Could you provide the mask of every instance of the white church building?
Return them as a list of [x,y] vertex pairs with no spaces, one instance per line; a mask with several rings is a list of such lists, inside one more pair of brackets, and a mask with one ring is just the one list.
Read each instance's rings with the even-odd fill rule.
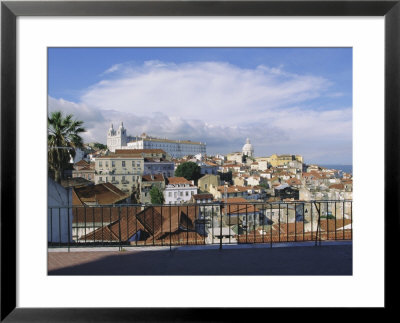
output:
[[144,133],[138,137],[134,138],[128,136],[122,122],[117,130],[114,129],[112,123],[107,135],[107,146],[110,151],[114,153],[116,149],[162,149],[174,158],[179,158],[184,156],[201,154],[206,155],[206,143],[199,142],[195,142],[188,140],[171,140],[163,138],[150,137]]
[[246,143],[243,147],[242,149],[242,153],[243,157],[245,155],[249,157],[254,157],[254,149],[251,143],[249,138],[247,138]]
[[116,131],[113,127],[113,123],[107,133],[107,145],[108,149],[112,152],[115,152],[116,149],[123,149],[127,144],[128,138],[126,134],[126,130],[123,125],[123,122],[121,122],[119,127]]

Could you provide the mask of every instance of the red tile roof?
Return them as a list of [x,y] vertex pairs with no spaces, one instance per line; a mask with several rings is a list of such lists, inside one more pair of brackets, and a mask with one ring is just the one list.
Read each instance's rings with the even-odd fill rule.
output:
[[190,184],[192,183],[183,177],[170,177],[167,179],[168,183],[169,184],[173,184],[171,185],[178,184]]
[[86,161],[82,159],[83,160],[81,160],[76,163],[75,162],[75,166],[89,166],[89,163]]
[[286,183],[288,183],[290,185],[301,185],[301,181],[299,179],[295,178],[291,178],[287,180]]
[[101,205],[115,204],[129,197],[129,195],[123,192],[111,183],[101,183],[103,184],[98,184],[91,186],[77,187],[73,188],[74,193],[75,193],[77,198],[83,203],[89,202],[94,203]]
[[[107,236],[110,240],[108,241],[119,241],[120,236],[122,241],[127,241],[139,230],[143,231],[147,240],[158,240],[164,238],[166,234],[176,234],[183,230],[187,230],[193,232],[195,228],[194,221],[199,212],[199,206],[185,206],[149,207],[142,211],[136,207],[129,206],[127,207],[121,207],[119,212],[116,207],[111,208],[113,213],[116,213],[117,219],[105,227],[100,228],[80,238],[80,240],[97,240],[101,241],[100,236],[106,241]],[[108,233],[104,238],[104,232]]]

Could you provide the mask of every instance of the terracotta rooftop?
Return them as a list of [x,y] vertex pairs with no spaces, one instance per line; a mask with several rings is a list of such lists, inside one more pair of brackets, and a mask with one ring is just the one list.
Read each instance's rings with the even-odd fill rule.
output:
[[61,185],[64,187],[73,187],[88,186],[92,186],[93,184],[94,183],[81,177],[73,177],[75,178],[70,178],[61,180]]
[[290,185],[301,185],[301,181],[299,179],[295,178],[291,178],[287,180],[286,183],[288,183]]
[[[243,186],[239,186],[235,185],[237,186],[228,186],[227,189],[227,193],[244,192],[248,190],[248,188]],[[223,186],[218,186],[217,190],[223,193],[225,192],[225,187]]]
[[[113,208],[111,209],[120,209],[117,219],[113,222],[90,233],[80,238],[80,240],[91,240],[95,239],[101,241],[102,237],[106,241],[107,236],[112,241],[118,241],[120,236],[122,241],[127,241],[139,230],[143,231],[142,239],[148,240],[151,244],[153,240],[165,239],[167,234],[177,235],[178,239],[180,232],[185,238],[189,233],[194,238],[198,238],[201,242],[201,236],[194,232],[194,221],[199,212],[199,206],[183,206],[155,207],[151,206],[142,211],[138,208],[130,206],[129,207]],[[106,237],[104,237],[104,232],[106,232]]]
[[82,159],[83,160],[81,160],[76,163],[75,162],[75,166],[89,166],[89,163],[86,161]]
[[103,183],[101,184],[97,184],[92,186],[78,187],[73,188],[73,190],[79,200],[83,203],[89,203],[87,202],[95,203],[101,205],[105,205],[114,204],[119,202],[129,197],[129,195],[123,192],[111,183]]
[[168,183],[169,184],[173,185],[178,184],[190,184],[192,183],[183,177],[170,177],[167,179]]

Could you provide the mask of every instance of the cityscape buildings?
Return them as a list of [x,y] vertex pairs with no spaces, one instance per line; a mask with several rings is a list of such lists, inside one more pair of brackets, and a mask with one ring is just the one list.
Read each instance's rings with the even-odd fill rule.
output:
[[134,138],[127,136],[126,130],[123,126],[123,122],[121,122],[119,128],[115,131],[112,123],[107,135],[107,146],[110,151],[114,153],[116,149],[161,149],[176,159],[187,155],[206,154],[206,143],[198,142],[193,142],[189,140],[170,140],[166,138],[161,138],[151,137],[144,133],[141,135]]

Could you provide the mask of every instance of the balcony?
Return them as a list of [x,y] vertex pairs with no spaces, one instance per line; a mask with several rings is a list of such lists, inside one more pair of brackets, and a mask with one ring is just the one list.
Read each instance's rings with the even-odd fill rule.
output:
[[[228,245],[265,244],[271,245],[278,243],[313,243],[317,246],[326,241],[351,241],[353,229],[352,218],[352,200],[336,200],[334,201],[286,202],[275,202],[265,203],[261,202],[247,203],[214,203],[166,205],[154,207],[150,205],[132,205],[124,204],[118,205],[55,207],[49,208],[49,237],[48,244],[50,248],[58,247],[125,246],[136,246],[218,245],[221,249]],[[217,229],[234,233],[222,239]],[[60,212],[67,218],[61,221]],[[67,241],[60,236],[68,234]]]

